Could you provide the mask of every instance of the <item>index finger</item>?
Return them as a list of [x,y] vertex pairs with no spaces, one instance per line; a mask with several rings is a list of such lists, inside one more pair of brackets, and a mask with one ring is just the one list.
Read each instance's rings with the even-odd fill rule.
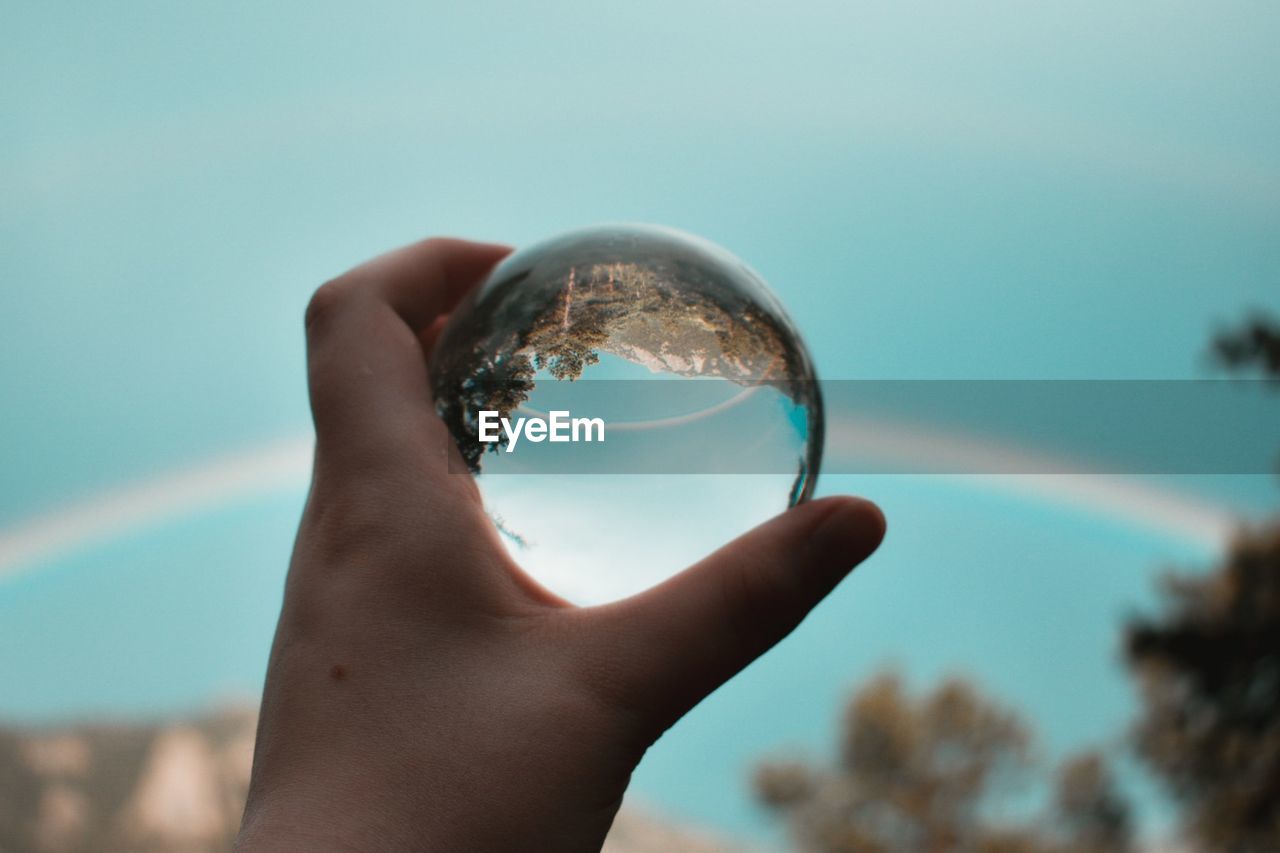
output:
[[450,447],[447,430],[433,412],[425,356],[418,337],[434,320],[451,310],[511,248],[506,246],[435,237],[407,246],[362,264],[317,289],[306,311],[309,391],[320,453],[362,460],[369,454],[403,454],[411,441],[420,449],[424,440]]

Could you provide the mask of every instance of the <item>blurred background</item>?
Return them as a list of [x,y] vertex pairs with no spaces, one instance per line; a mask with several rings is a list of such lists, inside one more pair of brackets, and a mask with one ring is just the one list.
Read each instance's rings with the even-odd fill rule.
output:
[[[523,244],[595,221],[654,221],[724,244],[758,270],[790,309],[825,379],[1201,379],[1280,362],[1265,312],[1280,306],[1280,12],[1262,3],[709,3],[477,3],[7,4],[0,64],[0,679],[0,850],[216,850],[234,833],[252,746],[253,715],[310,465],[301,314],[316,285],[376,253],[434,233]],[[880,501],[891,523],[886,545],[785,642],[684,719],[645,757],[611,845],[622,850],[1275,849],[1280,819],[1261,792],[1280,780],[1280,682],[1275,483],[1267,456],[1248,474],[824,475],[818,492],[852,491]],[[832,429],[828,453],[855,452],[856,431]],[[1169,569],[1183,573],[1172,599],[1157,582]]]

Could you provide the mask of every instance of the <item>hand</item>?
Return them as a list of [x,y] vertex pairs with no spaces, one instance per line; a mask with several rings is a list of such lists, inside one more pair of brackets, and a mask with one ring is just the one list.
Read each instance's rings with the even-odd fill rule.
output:
[[319,288],[307,310],[309,385],[317,438],[313,480],[295,546],[265,686],[251,786],[237,850],[464,851],[598,851],[635,767],[649,746],[686,711],[790,632],[883,537],[884,519],[872,504],[852,498],[826,498],[791,509],[657,587],[618,603],[575,609],[535,583],[507,556],[469,475],[450,472],[449,454],[458,453],[429,396],[426,358],[447,312],[510,250],[500,246],[433,238],[374,260]]

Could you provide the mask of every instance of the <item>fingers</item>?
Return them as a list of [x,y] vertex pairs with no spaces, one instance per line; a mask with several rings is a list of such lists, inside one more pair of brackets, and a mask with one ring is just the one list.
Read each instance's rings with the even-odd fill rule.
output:
[[510,249],[504,246],[437,238],[416,243],[368,262],[323,285],[313,297],[306,314],[309,384],[318,445],[322,454],[359,457],[366,452],[402,453],[408,441],[422,447],[424,439],[443,449],[449,446],[445,427],[434,417],[424,354],[418,337],[439,317],[449,311]]
[[448,320],[448,315],[440,315],[428,326],[419,333],[419,340],[423,352],[429,360]]
[[631,703],[653,713],[661,731],[713,690],[789,634],[850,570],[876,550],[885,532],[885,520],[876,505],[855,498],[829,498],[798,506],[742,536],[683,573],[654,588],[606,610],[625,647],[619,652],[626,672],[620,676]]

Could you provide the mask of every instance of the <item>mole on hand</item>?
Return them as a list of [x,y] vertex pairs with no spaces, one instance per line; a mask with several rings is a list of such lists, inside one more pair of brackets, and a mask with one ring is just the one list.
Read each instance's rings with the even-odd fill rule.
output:
[[330,674],[331,678],[336,681],[341,681],[345,679],[347,675],[347,670],[342,664],[335,664],[331,667]]

